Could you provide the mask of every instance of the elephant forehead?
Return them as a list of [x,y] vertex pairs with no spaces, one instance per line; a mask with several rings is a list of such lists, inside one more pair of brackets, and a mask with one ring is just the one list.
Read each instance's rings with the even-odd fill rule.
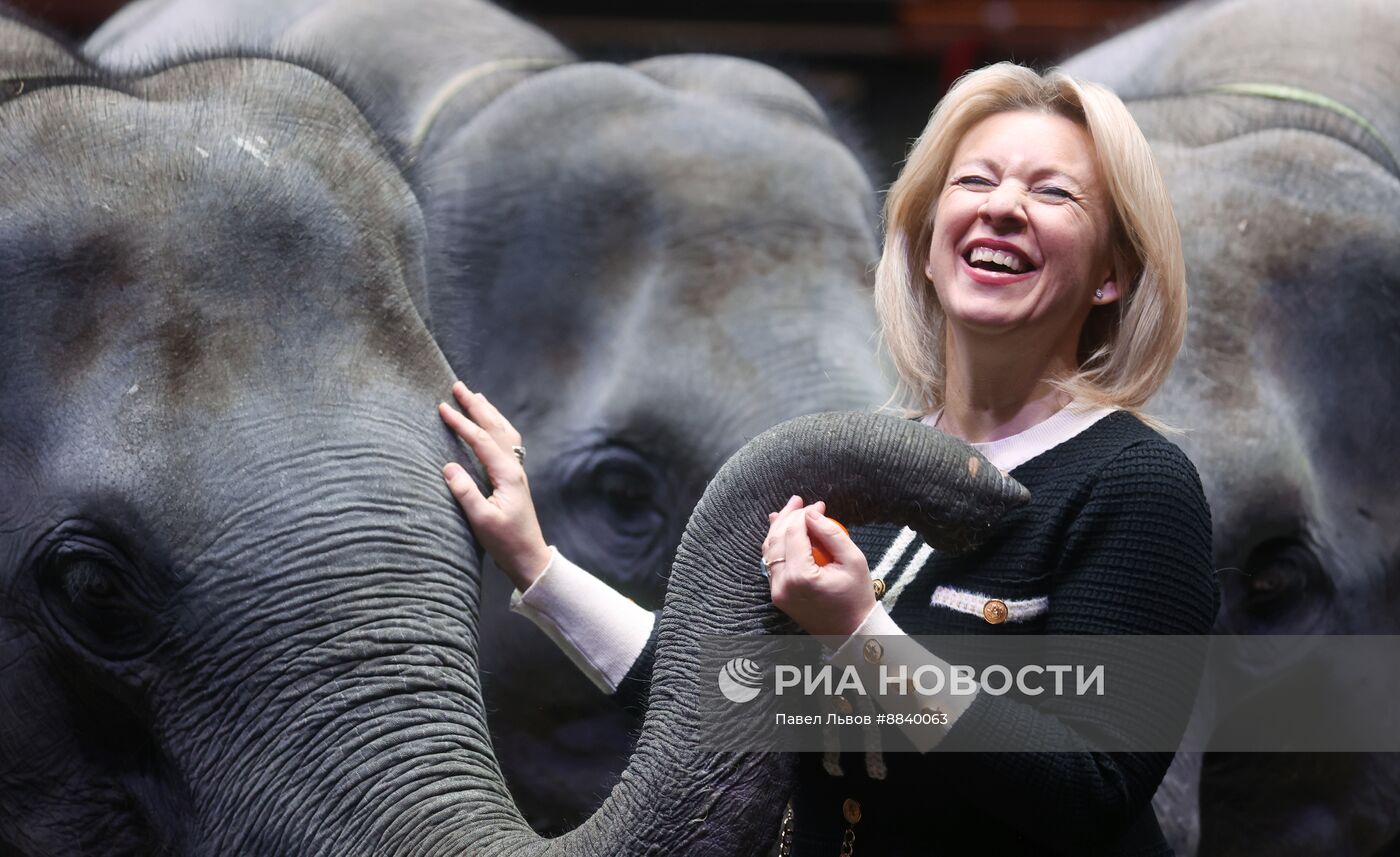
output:
[[1400,282],[1395,275],[1399,252],[1377,212],[1397,210],[1400,196],[1375,163],[1343,143],[1305,132],[1274,130],[1196,148],[1159,146],[1158,153],[1182,219],[1192,303],[1188,339],[1176,372],[1156,403],[1165,416],[1192,431],[1184,440],[1210,490],[1218,533],[1249,543],[1252,533],[1293,531],[1302,526],[1330,552],[1329,561],[1358,584],[1400,547],[1381,522],[1400,516],[1393,489],[1400,467],[1388,447],[1400,424],[1400,385],[1391,368],[1400,361]]
[[889,393],[874,348],[875,319],[871,301],[858,285],[867,268],[854,258],[836,259],[830,249],[815,250],[811,258],[788,265],[752,260],[749,268],[737,255],[745,249],[734,241],[737,257],[714,269],[707,261],[731,243],[712,238],[699,259],[683,251],[648,259],[642,271],[632,271],[602,294],[565,294],[542,314],[545,319],[566,315],[558,325],[533,314],[520,320],[521,335],[540,340],[537,348],[514,343],[510,353],[493,358],[509,365],[478,364],[497,375],[507,372],[526,390],[545,384],[559,391],[549,408],[562,425],[628,426],[640,423],[668,425],[667,434],[697,433],[701,446],[711,449],[716,432],[736,443],[784,419],[808,412],[877,406]]
[[[131,222],[67,239],[28,241],[25,278],[11,284],[30,286],[14,298],[26,311],[13,317],[7,351],[19,351],[9,383],[28,383],[68,397],[89,386],[141,386],[146,396],[160,396],[169,407],[202,408],[217,412],[243,390],[264,392],[290,376],[361,386],[377,376],[396,376],[409,384],[441,384],[445,376],[442,360],[404,290],[392,247],[357,247],[348,241],[319,241],[285,219],[214,243],[191,230],[152,235]],[[218,216],[237,217],[225,207]]]
[[[514,212],[545,220],[585,214],[591,220],[604,216],[626,222],[632,241],[673,243],[728,232],[739,236],[757,224],[779,224],[825,232],[832,240],[863,239],[874,253],[874,196],[869,182],[851,153],[826,131],[804,121],[735,100],[675,90],[628,70],[588,64],[554,71],[522,83],[504,95],[426,164],[429,207],[493,231],[508,228],[484,214],[511,219]],[[540,227],[539,219],[510,223],[510,229]]]
[[[1400,278],[1396,273],[1400,252],[1392,237],[1393,226],[1375,214],[1400,208],[1400,190],[1382,174],[1381,168],[1343,144],[1311,134],[1278,131],[1280,148],[1296,153],[1297,162],[1279,179],[1277,156],[1263,152],[1241,167],[1251,182],[1241,195],[1226,197],[1226,204],[1240,216],[1234,230],[1247,245],[1248,264],[1238,271],[1247,289],[1253,280],[1255,309],[1248,332],[1259,369],[1267,371],[1292,405],[1292,415],[1308,436],[1311,452],[1320,459],[1349,460],[1356,451],[1374,447],[1383,427],[1394,424],[1400,404],[1400,381],[1391,369],[1400,358]],[[1230,276],[1232,259],[1212,269],[1212,276]],[[1383,478],[1390,480],[1400,473],[1387,465]],[[1357,413],[1354,419],[1337,420],[1338,413]]]
[[[354,149],[354,143],[306,142],[301,131],[212,115],[171,115],[124,93],[77,87],[45,93],[23,113],[0,116],[13,132],[6,142],[33,167],[19,172],[0,210],[0,243],[11,303],[24,310],[0,321],[23,375],[33,384],[68,391],[95,378],[164,389],[170,399],[215,408],[251,376],[292,370],[344,376],[358,366],[345,355],[373,355],[382,370],[437,384],[444,367],[412,303],[411,289],[422,287],[422,221],[396,169],[365,143],[357,157],[368,173],[363,183],[343,181],[354,158],[318,156],[324,147]],[[43,148],[61,129],[64,134],[54,153]]]
[[[1339,345],[1386,351],[1394,348],[1393,330],[1399,313],[1393,300],[1400,285],[1393,273],[1400,250],[1387,238],[1387,228],[1374,212],[1393,209],[1397,195],[1371,163],[1343,144],[1304,132],[1278,130],[1196,148],[1162,146],[1158,151],[1178,212],[1188,213],[1181,221],[1190,292],[1192,326],[1182,361],[1188,368],[1216,377],[1222,395],[1249,395],[1250,379],[1279,373],[1281,361],[1292,362],[1287,378],[1304,378],[1321,390],[1316,373],[1341,376]],[[1306,157],[1289,156],[1301,149]]]
[[828,133],[804,121],[777,117],[742,106],[703,101],[679,93],[638,113],[632,102],[604,103],[586,130],[585,140],[563,152],[557,141],[549,141],[561,156],[585,161],[616,184],[651,187],[664,214],[683,222],[686,217],[731,215],[778,222],[840,225],[853,232],[869,230],[874,200],[868,180],[850,152]]

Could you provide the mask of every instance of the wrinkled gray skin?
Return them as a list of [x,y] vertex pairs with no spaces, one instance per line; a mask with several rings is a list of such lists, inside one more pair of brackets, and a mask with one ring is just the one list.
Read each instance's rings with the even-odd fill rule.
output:
[[[879,404],[887,389],[876,363],[868,286],[876,251],[873,188],[809,95],[781,73],[755,63],[720,57],[667,56],[626,66],[580,63],[553,38],[485,3],[468,0],[306,0],[236,3],[231,0],[148,0],[130,5],[93,36],[86,51],[112,67],[219,43],[266,44],[335,68],[378,104],[377,124],[412,154],[430,235],[429,271],[434,333],[447,358],[512,419],[527,441],[529,475],[547,540],[645,606],[658,607],[679,533],[707,481],[734,449],[770,425],[798,414]],[[483,578],[483,657],[501,761],[527,815],[543,830],[563,830],[587,814],[616,779],[638,724],[583,677],[535,626],[506,612],[509,581],[492,571]]]
[[[1191,431],[1181,441],[1200,470],[1213,509],[1216,559],[1224,591],[1220,630],[1244,633],[1395,634],[1400,628],[1400,464],[1392,446],[1400,427],[1400,254],[1400,168],[1391,154],[1400,150],[1400,6],[1386,0],[1317,3],[1237,0],[1191,4],[1069,61],[1070,72],[1107,83],[1124,98],[1151,142],[1173,194],[1186,252],[1192,303],[1188,339],[1176,371],[1153,407],[1168,420]],[[1400,854],[1400,758],[1387,754],[1292,755],[1179,753],[1156,806],[1180,854],[1302,856]],[[1285,692],[1250,701],[1232,700],[1229,687],[1204,687],[1191,730],[1202,743],[1221,725],[1267,721],[1291,705]],[[1363,115],[1378,130],[1384,146],[1352,121],[1318,107],[1256,97],[1203,93],[1212,86],[1234,82],[1285,84],[1329,96]],[[1361,681],[1396,681],[1396,677],[1369,675],[1364,664],[1330,663],[1339,706]],[[1286,674],[1287,663],[1242,664],[1252,672]]]

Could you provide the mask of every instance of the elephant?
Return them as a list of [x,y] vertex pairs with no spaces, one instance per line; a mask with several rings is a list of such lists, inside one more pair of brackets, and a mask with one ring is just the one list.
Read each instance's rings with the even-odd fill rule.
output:
[[[454,377],[415,308],[426,297],[423,217],[399,165],[350,101],[318,74],[283,62],[232,57],[177,64],[129,80],[97,72],[62,45],[8,17],[0,17],[0,149],[6,188],[0,203],[0,787],[0,853],[21,855],[356,853],[423,853],[415,827],[457,800],[510,805],[465,779],[493,763],[481,732],[481,701],[474,661],[475,548],[448,495],[431,478],[457,447],[430,415]],[[368,808],[417,789],[424,795],[389,813]]]
[[[326,69],[368,98],[377,125],[410,157],[428,225],[431,327],[443,353],[507,414],[526,439],[528,473],[546,537],[568,556],[647,608],[659,607],[679,535],[706,482],[741,444],[781,420],[811,412],[879,405],[890,389],[875,353],[871,274],[877,256],[875,194],[864,171],[811,96],[787,76],[755,62],[715,56],[663,56],[626,65],[582,62],[550,35],[479,0],[233,2],[229,0],[143,0],[127,7],[88,40],[88,55],[117,70],[231,41],[269,47]],[[506,610],[511,586],[495,571],[483,581],[483,659],[497,751],[524,810],[541,831],[565,830],[590,812],[619,774],[640,722],[604,696],[534,626]]]
[[[1224,597],[1217,630],[1234,634],[1395,634],[1400,628],[1400,465],[1390,446],[1400,427],[1400,248],[1395,239],[1400,200],[1400,71],[1393,57],[1400,38],[1400,7],[1384,0],[1221,0],[1191,3],[1068,60],[1067,71],[1108,84],[1123,98],[1148,137],[1174,198],[1186,253],[1192,307],[1187,341],[1177,368],[1153,406],[1168,421],[1190,429],[1181,442],[1198,466],[1213,509],[1216,565],[1221,568]],[[1179,753],[1156,804],[1179,855],[1375,855],[1400,850],[1400,759],[1392,754],[1247,754]],[[1287,662],[1242,665],[1278,679],[1279,692],[1250,700],[1232,700],[1229,687],[1204,686],[1188,740],[1208,749],[1211,734],[1287,708]],[[1362,664],[1329,663],[1340,705],[1351,687],[1398,679],[1367,674]]]

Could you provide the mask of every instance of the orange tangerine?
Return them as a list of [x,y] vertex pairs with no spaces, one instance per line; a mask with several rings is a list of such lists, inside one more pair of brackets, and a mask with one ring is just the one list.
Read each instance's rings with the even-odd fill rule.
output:
[[[812,548],[813,560],[817,566],[824,566],[832,562],[834,558],[825,550],[813,542]],[[845,526],[833,518],[827,518],[827,520],[835,524],[849,537],[849,532]]]

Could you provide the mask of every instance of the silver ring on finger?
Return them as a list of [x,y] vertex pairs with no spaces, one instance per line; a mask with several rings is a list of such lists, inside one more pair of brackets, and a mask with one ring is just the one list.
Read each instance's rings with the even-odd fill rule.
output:
[[771,559],[764,557],[762,561],[765,567],[771,572],[774,566],[785,561],[785,557],[779,557]]
[[523,466],[525,462],[526,454],[526,449],[524,445],[515,445],[510,448],[520,464]]

